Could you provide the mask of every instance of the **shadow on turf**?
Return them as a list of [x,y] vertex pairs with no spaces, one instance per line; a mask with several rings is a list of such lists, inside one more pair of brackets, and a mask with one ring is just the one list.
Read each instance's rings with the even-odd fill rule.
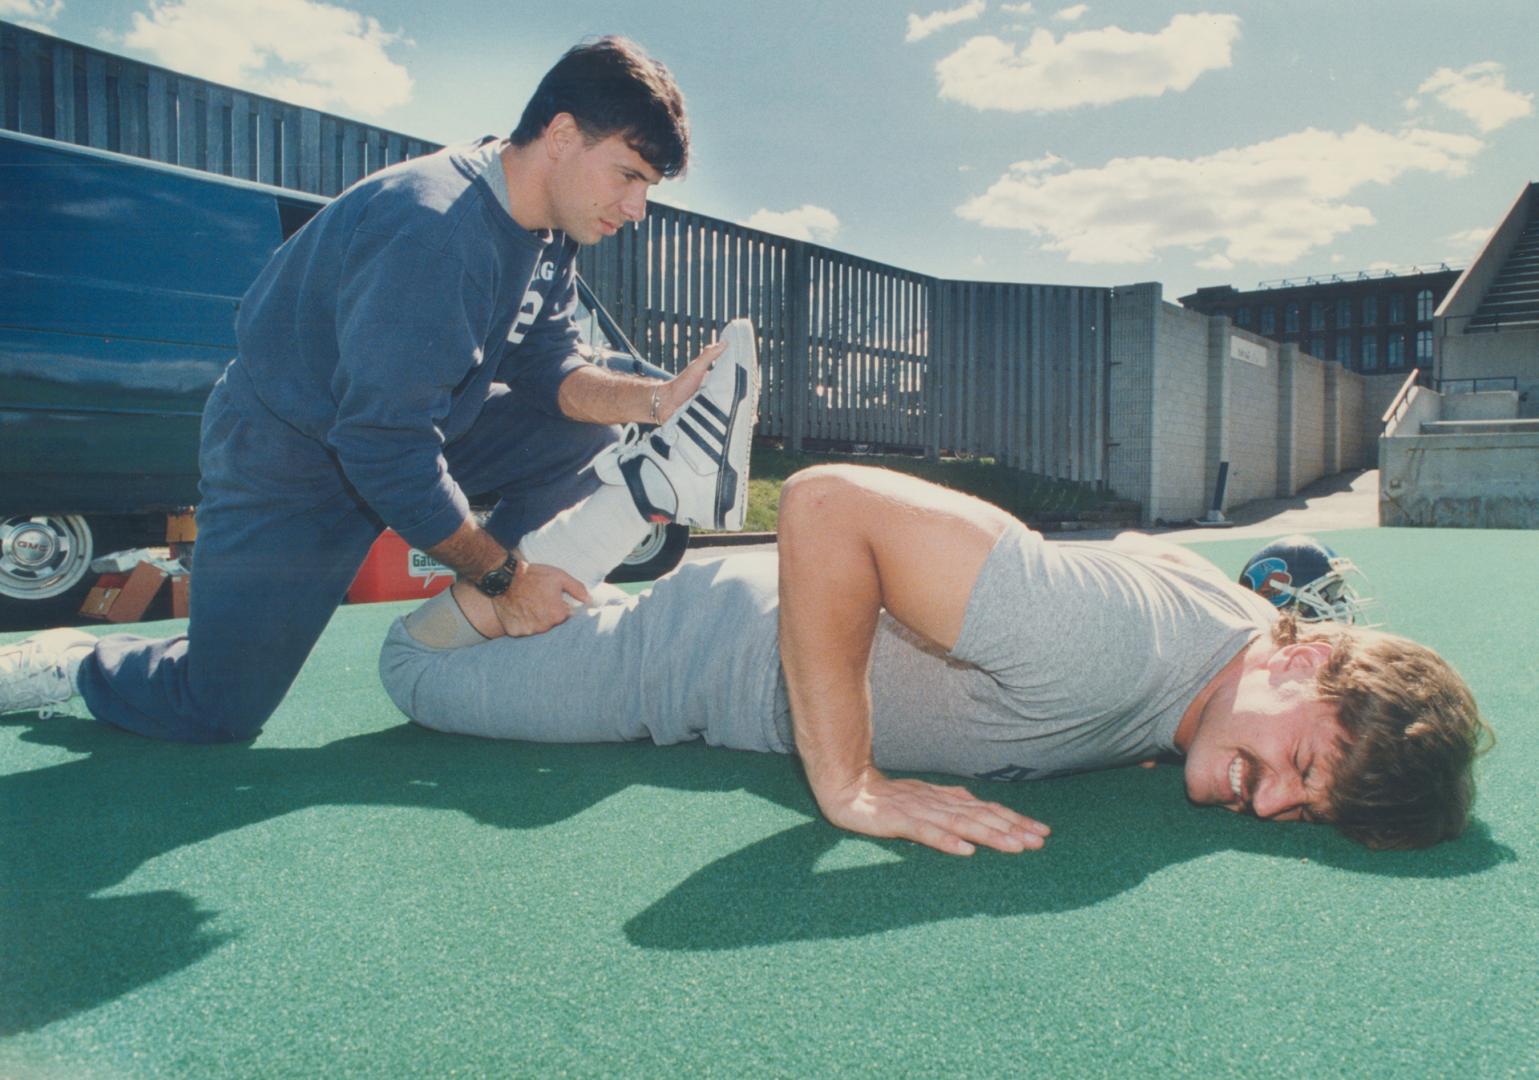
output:
[[[25,729],[20,739],[85,756],[0,777],[0,802],[12,824],[0,833],[0,1035],[23,1033],[109,1002],[192,965],[233,937],[206,925],[218,915],[179,890],[103,896],[150,860],[211,838],[315,806],[391,806],[456,811],[490,827],[522,830],[567,820],[634,784],[688,791],[743,791],[811,815],[813,806],[796,767],[785,758],[686,746],[546,746],[439,735],[404,724],[310,748],[174,745],[136,738],[86,720],[11,718],[0,726]],[[1033,785],[989,785],[989,795],[1052,823],[1056,836],[1044,852],[1011,857],[986,852],[965,861],[899,842],[880,843],[882,863],[824,869],[818,865],[841,842],[862,844],[816,820],[781,831],[704,866],[622,927],[638,948],[705,950],[858,936],[946,919],[1062,911],[1100,903],[1175,863],[1234,850],[1395,877],[1442,877],[1477,873],[1515,857],[1478,825],[1459,841],[1425,853],[1367,853],[1320,827],[1265,824],[1185,804],[1178,769],[1111,771]]]

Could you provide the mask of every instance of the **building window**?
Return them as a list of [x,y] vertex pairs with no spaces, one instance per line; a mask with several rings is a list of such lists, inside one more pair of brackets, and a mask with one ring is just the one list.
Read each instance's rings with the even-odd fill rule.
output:
[[1352,323],[1352,306],[1350,298],[1341,298],[1337,301],[1336,316],[1336,325],[1338,329],[1350,327]]
[[1388,322],[1392,325],[1397,325],[1405,322],[1405,314],[1404,295],[1396,293],[1390,296],[1389,301]]
[[1432,290],[1424,289],[1417,293],[1416,300],[1416,317],[1418,321],[1430,321],[1433,317],[1434,306]]
[[1310,307],[1310,325],[1312,330],[1323,330],[1325,327],[1325,304],[1321,301],[1312,301]]
[[1297,333],[1300,328],[1301,306],[1297,301],[1287,304],[1285,309],[1284,330],[1288,333]]
[[1271,335],[1275,333],[1276,329],[1276,313],[1275,308],[1268,306],[1263,306],[1260,312],[1260,330],[1263,335]]
[[1431,330],[1419,330],[1416,334],[1415,342],[1416,356],[1416,362],[1418,366],[1429,366],[1432,361],[1433,335]]
[[1351,340],[1350,335],[1342,334],[1336,338],[1335,358],[1338,363],[1344,367],[1350,366]]
[[1377,325],[1378,311],[1378,298],[1374,296],[1363,297],[1362,320],[1362,326],[1369,327]]
[[1309,354],[1319,359],[1324,359],[1326,355],[1326,340],[1323,336],[1317,335],[1311,339],[1310,345]]
[[1393,332],[1388,337],[1387,364],[1390,369],[1397,369],[1403,367],[1405,362],[1405,335],[1401,332]]
[[1240,306],[1235,313],[1235,324],[1240,327],[1248,329],[1251,325],[1251,308],[1247,306]]
[[1361,367],[1363,371],[1375,371],[1378,367],[1378,360],[1377,339],[1372,336],[1365,336],[1361,344]]

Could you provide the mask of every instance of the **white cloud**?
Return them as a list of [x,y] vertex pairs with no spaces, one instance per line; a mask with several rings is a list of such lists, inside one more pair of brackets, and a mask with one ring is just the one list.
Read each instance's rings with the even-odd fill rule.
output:
[[1087,13],[1090,8],[1085,4],[1078,4],[1060,9],[1054,14],[1053,19],[1064,22],[1072,22],[1077,21]]
[[146,52],[164,66],[306,106],[333,111],[378,114],[409,101],[413,83],[405,67],[388,57],[387,47],[406,41],[402,35],[385,31],[375,18],[316,0],[264,0],[259,5],[245,0],[152,0],[147,13],[136,13],[120,44]]
[[1032,2],[1023,2],[1019,3],[1002,3],[999,8],[1004,12],[1023,16],[1031,14],[1034,10]]
[[994,36],[976,36],[936,64],[941,96],[980,109],[1047,112],[1085,105],[1103,105],[1138,97],[1157,97],[1169,90],[1184,91],[1204,72],[1231,66],[1231,47],[1239,35],[1240,18],[1233,15],[1176,15],[1165,28],[1153,34],[1129,32],[1116,27],[1066,34],[1059,41],[1050,30],[1036,29],[1027,45],[1018,48]]
[[28,29],[44,33],[53,34],[53,29],[49,24],[62,12],[64,5],[63,0],[0,0],[0,16],[14,21]]
[[1211,270],[1226,271],[1233,269],[1235,265],[1232,259],[1220,253],[1215,253],[1195,263],[1198,268]]
[[932,12],[923,16],[912,13],[907,16],[907,32],[905,38],[905,42],[916,42],[946,27],[973,20],[979,17],[986,8],[985,0],[971,0],[959,7]]
[[1487,242],[1494,231],[1494,227],[1477,227],[1451,234],[1446,237],[1445,241],[1466,249],[1472,250],[1481,247]]
[[[1468,66],[1458,72],[1446,67],[1439,69],[1418,87],[1418,94],[1431,95],[1446,107],[1460,113],[1473,122],[1483,134],[1492,131],[1533,113],[1533,94],[1507,88],[1504,66],[1497,62],[1484,62]],[[1406,102],[1411,111],[1421,103],[1415,97]]]
[[1026,230],[1044,239],[1043,248],[1065,253],[1070,261],[1088,263],[1147,263],[1163,248],[1183,249],[1213,259],[1264,264],[1288,263],[1375,219],[1369,208],[1346,201],[1354,191],[1368,184],[1387,184],[1410,171],[1462,176],[1483,144],[1475,137],[1415,129],[1387,133],[1362,125],[1343,134],[1311,129],[1197,158],[1143,157],[1112,159],[1100,167],[1074,168],[1051,156],[1014,165],[985,192],[957,208],[958,216],[988,227]]
[[772,211],[766,208],[756,211],[744,223],[749,227],[781,235],[791,239],[810,241],[825,244],[831,242],[841,228],[841,223],[833,212],[825,208],[810,204],[805,204],[797,208],[785,211]]

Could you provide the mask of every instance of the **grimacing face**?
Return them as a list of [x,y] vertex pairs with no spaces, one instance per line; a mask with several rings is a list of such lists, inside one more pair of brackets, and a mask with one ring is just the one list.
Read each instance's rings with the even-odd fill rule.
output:
[[562,141],[555,168],[551,203],[555,211],[554,226],[586,246],[615,233],[624,225],[645,218],[647,194],[663,177],[618,134],[590,143],[573,124],[571,134]]
[[1188,797],[1197,804],[1217,806],[1271,820],[1329,821],[1329,792],[1340,753],[1341,730],[1335,705],[1320,698],[1315,683],[1316,670],[1330,655],[1330,646],[1319,641],[1284,646],[1258,662],[1248,662],[1240,674],[1232,703],[1203,714],[1186,752],[1184,775]]

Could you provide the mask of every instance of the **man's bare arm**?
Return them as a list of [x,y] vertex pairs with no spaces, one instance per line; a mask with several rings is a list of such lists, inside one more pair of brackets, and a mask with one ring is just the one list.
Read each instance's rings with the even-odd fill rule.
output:
[[957,643],[972,587],[996,540],[1012,519],[987,503],[897,473],[853,466],[824,466],[797,474],[782,487],[779,523],[780,593],[780,643],[798,751],[821,811],[836,825],[869,835],[905,837],[953,854],[970,854],[979,843],[1010,853],[1041,846],[1048,828],[1004,806],[976,799],[964,789],[885,777],[872,762],[869,664],[879,611],[884,607],[897,619],[948,651]]
[[[671,379],[663,381],[617,372],[595,365],[584,365],[571,372],[561,383],[558,390],[558,405],[564,415],[573,420],[598,424],[660,422],[666,420],[696,392],[710,367],[725,348],[724,342],[712,342],[682,371]],[[654,391],[657,395],[657,409],[655,415],[652,407]]]

